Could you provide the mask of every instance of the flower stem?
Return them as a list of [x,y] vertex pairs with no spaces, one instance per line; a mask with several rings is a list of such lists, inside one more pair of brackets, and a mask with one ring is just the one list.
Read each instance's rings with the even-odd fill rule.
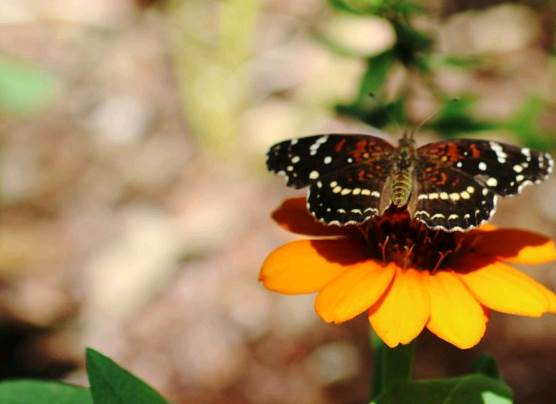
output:
[[412,368],[415,349],[415,340],[406,345],[399,345],[394,348],[389,348],[382,342],[378,336],[371,332],[370,341],[375,351],[375,358],[371,396],[374,399],[397,382],[410,380],[412,375]]

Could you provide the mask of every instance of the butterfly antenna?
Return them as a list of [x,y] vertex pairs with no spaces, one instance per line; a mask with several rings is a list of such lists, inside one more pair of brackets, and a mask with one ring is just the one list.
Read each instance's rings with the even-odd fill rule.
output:
[[[442,107],[438,107],[438,108],[423,119],[414,129],[410,131],[409,135],[410,139],[414,139],[414,134],[420,130],[424,125],[428,123],[433,119],[438,116],[442,109]],[[453,98],[448,101],[450,103],[455,102],[459,100],[458,98]]]

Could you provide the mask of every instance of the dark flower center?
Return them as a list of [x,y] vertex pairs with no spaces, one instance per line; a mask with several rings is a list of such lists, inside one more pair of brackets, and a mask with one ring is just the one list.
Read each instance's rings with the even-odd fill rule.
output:
[[448,260],[457,252],[471,247],[464,245],[463,232],[449,232],[442,230],[435,230],[427,228],[423,223],[411,219],[407,210],[398,208],[390,207],[380,218],[366,223],[361,229],[373,256],[385,262],[394,262],[402,268],[428,269],[434,272],[445,267]]

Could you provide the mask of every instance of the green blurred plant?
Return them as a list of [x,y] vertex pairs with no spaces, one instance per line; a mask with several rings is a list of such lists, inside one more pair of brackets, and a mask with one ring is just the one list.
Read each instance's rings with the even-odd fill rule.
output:
[[25,116],[36,112],[48,104],[54,96],[59,85],[56,77],[44,69],[23,61],[12,58],[4,55],[0,55],[0,112],[12,115]]
[[[519,142],[527,146],[546,150],[556,147],[556,133],[540,127],[539,119],[550,105],[548,101],[533,94],[525,99],[520,109],[507,119],[487,119],[477,117],[474,112],[477,100],[472,94],[448,94],[441,88],[435,84],[435,75],[442,69],[459,69],[471,74],[484,67],[484,57],[440,54],[435,50],[433,35],[413,27],[412,18],[427,11],[415,2],[407,0],[327,0],[336,11],[362,17],[371,15],[382,17],[390,23],[396,35],[396,41],[392,47],[378,54],[364,57],[366,68],[359,82],[359,88],[352,101],[336,104],[334,108],[338,114],[359,120],[375,127],[384,128],[394,123],[412,126],[408,121],[406,110],[411,90],[407,84],[391,99],[380,102],[376,100],[387,100],[386,91],[388,80],[394,68],[401,66],[407,73],[408,80],[418,80],[425,85],[440,107],[436,118],[424,124],[424,129],[429,129],[435,132],[442,138],[473,135],[479,132],[494,131],[509,133]],[[348,52],[336,43],[333,38],[319,38],[331,51],[345,57],[362,57]]]
[[90,348],[86,350],[87,370],[90,386],[89,388],[56,382],[32,380],[15,380],[0,382],[0,403],[5,404],[128,404],[169,404],[166,400],[157,392],[141,380],[126,370],[122,368],[109,358]]
[[254,36],[255,22],[259,5],[258,0],[230,0],[222,2],[199,0],[169,0],[166,9],[171,36],[172,56],[175,68],[175,75],[187,125],[191,127],[193,133],[201,144],[212,149],[225,149],[230,145],[239,131],[239,122],[238,117],[243,109],[248,88],[248,80],[245,62],[249,57]]

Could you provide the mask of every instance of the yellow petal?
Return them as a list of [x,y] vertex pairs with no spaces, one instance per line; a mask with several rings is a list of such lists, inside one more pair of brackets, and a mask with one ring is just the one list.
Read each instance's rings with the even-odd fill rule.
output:
[[381,296],[390,284],[395,273],[395,266],[391,265],[384,267],[374,261],[368,261],[354,265],[329,284],[318,294],[315,305],[316,311],[325,321],[339,323],[351,319],[371,307]]
[[525,316],[538,317],[548,310],[548,300],[542,286],[534,280],[511,266],[498,262],[467,273],[458,273],[458,275],[468,287],[480,303],[493,310],[506,313]]
[[272,252],[264,262],[259,277],[266,288],[286,294],[300,294],[318,291],[339,275],[352,264],[366,259],[365,253],[359,244],[348,239],[337,239],[333,240],[301,240],[288,243]]
[[430,319],[427,325],[428,329],[439,337],[462,349],[470,348],[477,344],[485,333],[487,318],[482,307],[471,294],[457,276],[451,271],[443,270],[427,277],[430,300]]
[[512,263],[529,264],[540,264],[550,262],[556,260],[556,244],[548,237],[535,233],[527,231],[515,229],[495,229],[497,230],[482,233],[477,235],[477,240],[475,243],[476,250],[480,253],[499,258]]
[[392,348],[400,344],[407,344],[419,335],[423,329],[429,317],[430,312],[429,303],[429,295],[427,290],[425,278],[429,273],[413,269],[405,270],[398,268],[394,280],[390,289],[373,307],[370,312],[369,319],[372,327],[385,344]]

